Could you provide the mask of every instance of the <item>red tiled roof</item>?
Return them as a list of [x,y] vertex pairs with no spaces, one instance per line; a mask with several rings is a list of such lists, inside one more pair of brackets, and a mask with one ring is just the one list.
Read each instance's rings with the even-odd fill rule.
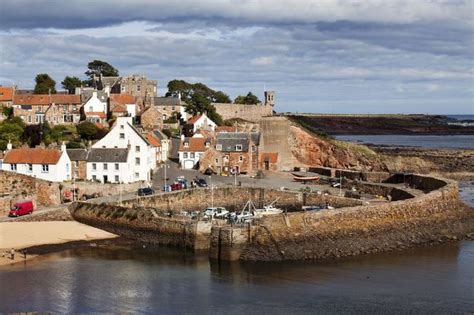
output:
[[201,115],[197,115],[192,117],[188,120],[189,125],[190,124],[194,124],[203,116]]
[[0,87],[0,101],[11,101],[13,98],[13,88],[9,87]]
[[98,116],[100,118],[106,118],[106,114],[102,112],[85,112],[85,115],[88,116]]
[[277,163],[278,155],[278,153],[262,153],[261,158],[261,162],[269,161],[267,162],[271,163]]
[[127,110],[124,105],[120,104],[116,106],[110,111],[114,112],[123,113],[123,112],[127,112]]
[[57,150],[40,148],[21,148],[19,149],[14,149],[9,151],[5,154],[4,163],[15,164],[57,164],[61,156],[61,152]]
[[161,143],[159,139],[152,134],[154,133],[148,133],[146,138],[151,145],[155,147],[161,147]]
[[135,104],[135,98],[133,95],[126,93],[122,93],[124,94],[111,94],[110,96],[110,100],[111,104],[113,103],[120,104],[124,104],[122,105],[129,104]]
[[[179,151],[186,152],[203,152],[207,150],[206,146],[205,145],[205,141],[210,142],[210,139],[202,138],[186,138],[185,140],[180,142]],[[184,142],[188,142],[190,144],[186,147],[184,146]]]
[[49,105],[50,103],[50,99],[49,95],[45,94],[29,94],[31,95],[25,94],[21,94],[23,95],[15,95],[13,99],[13,104],[16,105]]
[[57,104],[81,104],[81,99],[80,95],[66,94],[52,94],[51,97],[51,102]]

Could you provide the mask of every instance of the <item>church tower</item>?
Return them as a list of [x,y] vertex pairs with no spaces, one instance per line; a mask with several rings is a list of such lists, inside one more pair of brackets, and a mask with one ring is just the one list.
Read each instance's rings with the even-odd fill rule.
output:
[[274,97],[275,95],[275,91],[266,91],[264,92],[265,100],[264,104],[267,105],[274,106],[275,104]]

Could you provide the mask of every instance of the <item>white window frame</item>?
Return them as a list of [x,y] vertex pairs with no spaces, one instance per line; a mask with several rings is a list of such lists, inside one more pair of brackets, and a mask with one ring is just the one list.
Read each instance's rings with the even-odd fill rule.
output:
[[47,164],[42,164],[42,173],[49,173],[49,165]]

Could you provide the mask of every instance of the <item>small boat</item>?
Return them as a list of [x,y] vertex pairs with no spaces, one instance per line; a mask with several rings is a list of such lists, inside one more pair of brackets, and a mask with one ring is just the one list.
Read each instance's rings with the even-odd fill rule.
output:
[[309,176],[305,177],[301,176],[295,176],[294,174],[293,179],[296,181],[302,182],[319,181],[320,179],[320,177],[318,176]]
[[255,209],[255,215],[258,217],[269,215],[279,214],[283,212],[283,210],[275,207],[271,204],[266,206],[265,206],[261,209]]

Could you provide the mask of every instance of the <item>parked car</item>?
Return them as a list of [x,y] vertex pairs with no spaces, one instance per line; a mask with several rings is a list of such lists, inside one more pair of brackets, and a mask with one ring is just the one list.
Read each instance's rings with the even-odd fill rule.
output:
[[204,178],[200,178],[196,177],[195,182],[198,187],[208,187],[208,185],[205,179]]
[[94,193],[90,194],[83,194],[82,197],[83,200],[87,200],[99,197],[99,194],[97,193]]
[[249,211],[245,210],[241,212],[237,215],[237,222],[240,223],[250,222],[253,218],[254,217],[252,213]]
[[34,209],[33,202],[31,201],[23,201],[25,202],[21,202],[15,203],[9,212],[9,216],[12,217],[16,217],[28,214],[32,214]]
[[172,190],[170,185],[163,185],[162,187],[162,191],[167,192],[171,192]]
[[155,191],[153,188],[149,187],[145,188],[139,188],[138,191],[138,196],[141,196],[152,195],[156,192]]
[[214,172],[211,168],[207,168],[204,172],[203,174],[206,175],[213,175],[214,173]]
[[228,215],[229,211],[228,211],[223,207],[212,207],[205,209],[204,214],[205,217],[210,218],[224,218]]

